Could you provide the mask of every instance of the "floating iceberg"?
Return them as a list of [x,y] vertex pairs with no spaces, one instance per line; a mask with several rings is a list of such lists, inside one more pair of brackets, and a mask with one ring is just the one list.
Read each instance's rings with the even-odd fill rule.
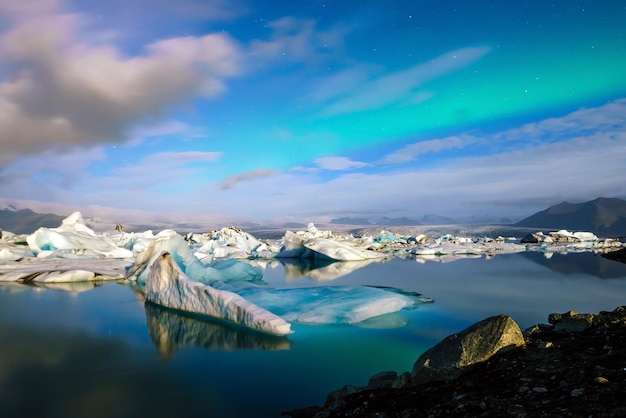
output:
[[326,257],[334,260],[343,261],[359,261],[371,259],[382,259],[388,257],[384,254],[378,252],[357,248],[349,244],[329,239],[317,238],[306,240],[303,244],[304,247],[312,251],[315,257]]
[[360,269],[379,260],[373,259],[358,261],[337,261],[328,259],[312,258],[281,258],[280,261],[284,268],[286,280],[292,280],[304,276],[317,281],[331,281],[351,273],[356,270]]
[[133,253],[126,249],[118,247],[114,242],[104,236],[99,236],[92,230],[85,225],[82,216],[79,212],[75,212],[63,220],[62,225],[57,228],[40,228],[32,234],[27,237],[27,242],[29,247],[33,254],[39,257],[53,257],[68,253],[79,254],[85,256],[115,258],[126,258],[133,257]]
[[132,264],[132,260],[124,259],[92,259],[88,258],[76,259],[64,259],[60,258],[42,259],[32,257],[21,259],[17,261],[7,261],[0,264],[0,282],[12,281],[58,283],[109,280],[119,280],[125,277],[127,268]]
[[396,312],[405,308],[413,308],[422,303],[428,303],[433,301],[413,292],[403,292],[397,289],[365,286],[336,286],[332,287],[321,287],[286,289],[259,289],[251,288],[243,290],[239,293],[250,301],[281,316],[286,320],[294,323],[311,324],[355,324],[380,315]]
[[263,276],[259,270],[244,262],[236,260],[222,260],[206,265],[193,254],[188,244],[181,235],[172,230],[166,230],[159,233],[151,242],[147,250],[137,255],[135,263],[129,271],[126,277],[137,282],[140,287],[144,286],[149,274],[149,267],[153,265],[163,251],[169,252],[181,270],[192,280],[206,284],[228,281],[233,279],[244,280],[260,280]]
[[212,287],[190,279],[180,268],[169,253],[164,250],[150,267],[145,286],[145,296],[146,300],[169,308],[206,315],[227,320],[259,331],[277,335],[284,335],[292,333],[290,324],[280,317],[262,308],[232,292],[216,289]]

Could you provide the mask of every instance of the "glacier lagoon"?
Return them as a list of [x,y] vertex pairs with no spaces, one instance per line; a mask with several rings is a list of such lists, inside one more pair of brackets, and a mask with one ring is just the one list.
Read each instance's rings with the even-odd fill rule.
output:
[[263,264],[263,280],[276,289],[364,285],[387,286],[420,293],[435,300],[431,303],[371,319],[357,325],[313,325],[293,324],[294,334],[283,337],[265,335],[218,321],[207,321],[191,314],[185,315],[148,303],[129,284],[107,283],[38,284],[2,283],[0,289],[0,411],[3,416],[92,417],[153,416],[278,417],[282,411],[323,403],[327,393],[346,384],[365,385],[369,377],[383,370],[408,371],[422,352],[446,336],[490,315],[507,313],[523,328],[536,323],[545,323],[550,312],[611,310],[626,301],[626,265],[590,253],[546,255],[535,251],[478,258],[460,259],[445,263],[419,263],[410,259],[393,259],[362,265],[343,263],[280,262],[276,260]]

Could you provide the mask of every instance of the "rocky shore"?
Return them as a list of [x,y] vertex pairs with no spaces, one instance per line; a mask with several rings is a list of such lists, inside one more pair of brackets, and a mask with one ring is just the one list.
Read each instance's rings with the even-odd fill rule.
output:
[[457,334],[451,335],[421,356],[410,373],[382,372],[371,378],[367,387],[347,386],[330,394],[324,406],[307,408],[283,413],[293,418],[354,417],[576,417],[626,417],[626,306],[621,306],[611,312],[603,311],[597,314],[580,314],[571,311],[563,314],[551,314],[548,319],[549,324],[531,327],[522,333],[512,319],[503,315],[486,319]]

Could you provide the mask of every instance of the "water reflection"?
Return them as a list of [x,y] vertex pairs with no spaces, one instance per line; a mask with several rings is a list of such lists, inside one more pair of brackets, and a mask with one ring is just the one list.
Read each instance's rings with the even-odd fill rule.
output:
[[47,328],[18,326],[2,321],[0,327],[0,408],[2,417],[45,417],[49,418],[88,417],[96,418],[149,416],[156,417],[181,416],[181,405],[185,405],[185,416],[206,417],[206,411],[218,407],[219,401],[208,396],[180,379],[152,365],[143,354],[135,352],[122,340],[98,337],[85,333],[56,328]]
[[346,275],[373,263],[382,261],[379,259],[373,259],[358,261],[338,261],[327,259],[304,258],[300,259],[296,258],[283,258],[278,260],[283,265],[286,280],[288,281],[302,277],[306,277],[318,281],[331,281]]
[[145,310],[149,335],[162,358],[169,359],[178,349],[186,347],[196,347],[211,350],[286,350],[290,348],[291,342],[288,338],[268,335],[221,322],[204,318],[200,319],[159,306],[150,302],[145,302]]
[[30,289],[41,290],[54,290],[63,291],[75,294],[85,292],[103,284],[103,282],[98,282],[91,281],[87,282],[69,282],[65,283],[61,282],[58,283],[54,282],[0,282],[0,287],[8,289],[11,291],[18,291]]
[[522,256],[540,265],[547,267],[551,270],[566,275],[570,275],[582,273],[603,279],[626,278],[626,264],[607,259],[598,254],[588,252],[575,254],[575,255],[559,253],[523,252]]

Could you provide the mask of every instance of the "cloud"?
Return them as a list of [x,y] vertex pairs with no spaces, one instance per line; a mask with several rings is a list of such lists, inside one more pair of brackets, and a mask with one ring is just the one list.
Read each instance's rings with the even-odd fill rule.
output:
[[468,141],[457,136],[447,137],[448,138],[428,140],[407,145],[399,150],[385,156],[381,162],[387,164],[392,164],[408,162],[416,158],[421,155],[434,152],[438,152],[444,150],[464,147]]
[[540,141],[545,140],[547,136],[556,137],[570,136],[581,132],[604,131],[612,129],[625,127],[626,123],[624,117],[626,113],[626,98],[622,98],[598,107],[588,108],[583,108],[561,117],[550,118],[537,122],[526,124],[518,128],[507,130],[494,136],[494,140],[509,140]]
[[32,0],[26,1],[4,0],[0,0],[0,12],[6,15],[17,16],[25,16],[43,14],[49,13],[58,10],[60,4],[60,0]]
[[256,169],[247,172],[229,176],[222,180],[218,185],[221,190],[225,190],[233,188],[237,184],[261,178],[270,177],[276,175],[277,171],[272,170],[260,169]]
[[317,22],[312,19],[301,19],[288,16],[268,22],[267,26],[272,30],[272,34],[268,40],[256,39],[250,42],[247,53],[248,67],[264,67],[270,65],[274,66],[281,63],[285,60],[291,62],[302,62],[317,61],[331,57],[336,51],[342,47],[344,37],[352,29],[342,26],[337,26],[324,30],[317,29]]
[[318,165],[321,169],[337,171],[348,170],[363,167],[367,165],[366,163],[351,160],[345,157],[322,157],[314,160],[314,163]]
[[328,116],[379,108],[399,102],[413,101],[416,93],[422,100],[428,97],[420,94],[414,90],[427,82],[470,65],[477,61],[491,51],[489,47],[469,47],[446,53],[428,62],[407,69],[383,76],[362,84],[354,93],[344,95],[328,105],[322,114]]
[[3,151],[0,157],[0,164],[21,155],[37,153],[49,149],[66,149],[77,146],[87,147],[101,143],[119,143],[127,139],[129,130],[149,120],[159,120],[170,108],[196,95],[217,96],[225,90],[224,79],[239,74],[239,46],[225,34],[210,34],[199,37],[183,37],[161,40],[145,46],[143,54],[127,57],[112,45],[91,45],[76,36],[76,28],[81,25],[80,16],[53,14],[14,21],[13,27],[0,35],[0,61],[9,75],[0,83],[0,141]]

